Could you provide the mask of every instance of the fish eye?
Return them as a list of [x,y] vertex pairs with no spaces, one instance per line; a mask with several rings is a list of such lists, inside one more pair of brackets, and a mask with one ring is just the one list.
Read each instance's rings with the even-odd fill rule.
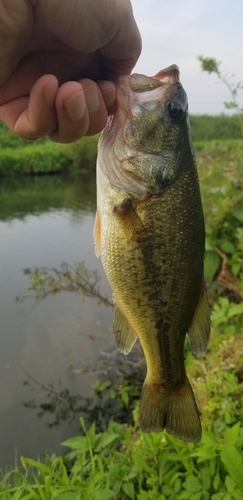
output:
[[181,121],[184,115],[184,110],[182,104],[178,101],[173,101],[168,104],[168,109],[169,117],[171,121],[175,121],[177,122]]

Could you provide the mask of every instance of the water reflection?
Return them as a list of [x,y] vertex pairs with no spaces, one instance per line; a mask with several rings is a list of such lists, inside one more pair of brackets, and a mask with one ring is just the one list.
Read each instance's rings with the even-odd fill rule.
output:
[[62,262],[72,263],[84,261],[87,269],[96,270],[101,277],[100,288],[102,295],[111,297],[111,292],[106,280],[99,260],[95,258],[92,231],[95,209],[95,176],[90,174],[74,178],[59,176],[17,179],[1,179],[0,191],[0,314],[1,320],[0,383],[0,468],[14,465],[15,453],[35,457],[42,454],[62,451],[60,443],[71,435],[77,433],[79,428],[78,419],[62,421],[61,425],[49,428],[45,424],[45,417],[39,418],[37,413],[22,404],[42,396],[40,386],[24,385],[27,373],[45,387],[58,383],[69,394],[74,394],[85,400],[90,397],[90,387],[98,379],[95,371],[77,374],[68,367],[72,366],[82,367],[83,364],[96,364],[98,356],[114,345],[110,327],[112,320],[112,309],[99,304],[91,298],[84,298],[65,292],[50,296],[35,307],[35,300],[29,305],[15,303],[16,296],[27,291],[30,278],[22,273],[24,268],[46,267],[59,269]]
[[73,292],[84,297],[90,297],[96,300],[101,304],[113,307],[113,301],[106,296],[102,295],[99,285],[101,278],[97,272],[87,269],[83,261],[72,265],[65,262],[61,264],[60,269],[43,267],[35,268],[28,268],[23,270],[24,275],[29,276],[29,289],[34,293],[26,295],[21,294],[16,297],[16,301],[21,302],[29,298],[34,298],[39,302],[49,296],[64,291]]
[[24,385],[29,388],[32,395],[31,399],[26,400],[22,403],[24,407],[34,411],[39,418],[43,418],[46,426],[50,428],[59,427],[65,421],[71,422],[77,421],[80,416],[84,417],[88,428],[95,420],[97,431],[105,430],[111,418],[117,419],[121,422],[128,423],[132,423],[132,410],[134,407],[135,401],[139,399],[142,382],[144,377],[145,367],[144,359],[141,355],[141,346],[138,342],[128,358],[120,355],[116,349],[110,349],[105,353],[92,365],[87,365],[83,364],[81,368],[70,366],[68,370],[80,377],[85,373],[95,373],[96,381],[92,393],[87,397],[83,397],[78,393],[74,393],[59,380],[48,384],[41,383],[32,376],[27,373]]
[[90,172],[74,176],[69,175],[49,176],[25,176],[18,178],[5,178],[1,179],[0,188],[0,220],[22,219],[29,214],[35,215],[52,210],[62,209],[71,209],[74,215],[81,210],[85,212],[94,212],[96,204],[96,193],[94,173]]

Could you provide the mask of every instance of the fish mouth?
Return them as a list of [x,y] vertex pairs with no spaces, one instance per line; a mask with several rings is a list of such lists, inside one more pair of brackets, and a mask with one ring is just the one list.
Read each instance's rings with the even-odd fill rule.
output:
[[141,74],[135,74],[137,73],[132,74],[129,81],[131,90],[136,93],[142,93],[154,90],[159,87],[170,86],[180,81],[180,74],[179,67],[175,64],[174,64],[158,72],[155,76],[151,77]]
[[172,65],[160,71],[153,77],[152,78],[161,82],[161,84],[166,83],[173,84],[180,81],[180,72],[179,67],[175,64]]

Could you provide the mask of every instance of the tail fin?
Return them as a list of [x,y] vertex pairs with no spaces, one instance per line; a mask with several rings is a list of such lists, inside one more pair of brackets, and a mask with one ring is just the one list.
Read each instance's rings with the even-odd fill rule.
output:
[[201,425],[197,408],[192,388],[187,378],[185,380],[177,389],[169,389],[157,384],[146,383],[146,379],[143,387],[141,395],[139,411],[139,424],[143,432],[159,432],[166,429],[168,433],[172,434],[176,437],[185,441],[194,442],[200,442],[202,433]]

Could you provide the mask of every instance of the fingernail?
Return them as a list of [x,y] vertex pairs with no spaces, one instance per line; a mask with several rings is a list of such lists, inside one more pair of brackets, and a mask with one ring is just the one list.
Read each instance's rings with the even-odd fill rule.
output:
[[42,91],[44,100],[47,107],[49,108],[54,107],[55,103],[56,94],[58,89],[58,81],[54,76],[53,79],[44,87]]
[[66,101],[65,100],[64,106],[66,113],[69,119],[73,121],[77,121],[81,119],[83,116],[85,112],[85,107],[86,109],[85,102],[84,93],[82,89],[80,89],[71,97]]
[[89,112],[91,113],[97,110],[100,106],[100,99],[98,91],[95,86],[94,86],[91,92],[90,93],[88,92],[85,93],[86,104]]

